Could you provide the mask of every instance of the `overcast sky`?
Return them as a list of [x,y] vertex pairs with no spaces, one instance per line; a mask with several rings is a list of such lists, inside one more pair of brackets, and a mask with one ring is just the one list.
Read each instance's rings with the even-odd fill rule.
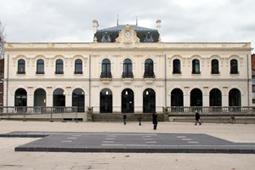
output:
[[255,36],[255,0],[124,0],[33,0],[0,0],[0,19],[5,27],[6,41],[30,42],[61,41],[84,41],[88,42],[92,41],[92,20],[96,18],[99,22],[99,28],[110,27],[116,25],[116,19],[119,14],[119,24],[135,24],[136,17],[138,17],[138,25],[141,26],[155,28],[155,21],[160,18],[162,21],[161,35],[162,41],[245,41],[253,42],[254,48]]

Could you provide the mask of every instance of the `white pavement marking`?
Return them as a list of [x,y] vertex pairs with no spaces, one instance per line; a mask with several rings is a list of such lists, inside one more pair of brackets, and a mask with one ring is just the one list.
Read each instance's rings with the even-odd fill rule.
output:
[[67,139],[72,140],[76,140],[78,138],[76,137],[67,137]]
[[177,136],[177,138],[186,138],[186,136]]
[[107,140],[109,141],[103,141],[103,143],[114,143],[116,141],[111,141]]
[[200,142],[196,141],[189,141],[186,143],[194,144],[198,144]]
[[187,141],[191,141],[193,139],[187,138],[183,138],[180,140]]
[[117,138],[112,138],[109,137],[105,138],[105,140],[115,140]]
[[144,138],[144,140],[153,140],[155,139],[149,138]]
[[61,143],[70,143],[74,141],[71,140],[62,140]]
[[147,144],[153,143],[152,144],[158,143],[155,141],[146,141]]

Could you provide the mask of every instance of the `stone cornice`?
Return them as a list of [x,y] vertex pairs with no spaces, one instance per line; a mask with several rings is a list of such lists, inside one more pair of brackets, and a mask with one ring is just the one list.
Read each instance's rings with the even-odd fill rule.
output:
[[[229,81],[233,82],[238,81],[236,82],[245,81],[251,81],[251,79],[241,78],[237,79],[239,78],[234,79],[232,78],[221,78],[223,79],[217,78],[168,78],[166,81],[170,82],[175,81],[175,82],[180,81],[184,82],[186,81],[190,82],[190,81],[194,82],[195,81],[217,81],[221,82],[224,81],[228,82]],[[10,81],[20,81],[18,82],[25,81],[62,81],[85,81],[89,82],[89,79],[87,78],[46,78],[42,79],[36,78],[26,78],[28,79],[20,78],[11,78],[7,80]],[[110,82],[109,80],[109,83],[114,82],[121,82],[125,83],[125,81],[121,78],[112,78]],[[135,78],[130,82],[140,81],[145,82],[147,81],[142,78]],[[104,82],[99,78],[93,78],[95,79],[91,79],[91,81],[96,82]],[[154,82],[164,81],[166,80],[162,78],[157,78],[152,81]],[[6,79],[3,80],[6,81]]]
[[197,51],[195,50],[204,51],[252,51],[251,44],[248,42],[170,42],[167,43],[161,42],[159,43],[137,43],[133,44],[111,43],[6,43],[5,46],[6,52],[11,51],[82,51],[90,53],[105,51],[152,51],[164,53],[172,51]]

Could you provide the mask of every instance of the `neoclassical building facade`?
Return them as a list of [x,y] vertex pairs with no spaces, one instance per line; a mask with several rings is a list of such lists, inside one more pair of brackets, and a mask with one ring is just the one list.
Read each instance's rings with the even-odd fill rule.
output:
[[118,25],[114,27],[97,30],[94,35],[94,41],[87,43],[80,42],[76,43],[5,43],[5,50],[4,106],[66,106],[78,106],[78,111],[83,112],[92,107],[94,112],[103,113],[132,113],[137,112],[150,113],[154,111],[161,112],[163,107],[179,106],[183,107],[196,106],[251,106],[252,101],[251,70],[251,43],[245,42],[161,42],[159,30],[140,27],[136,25]]

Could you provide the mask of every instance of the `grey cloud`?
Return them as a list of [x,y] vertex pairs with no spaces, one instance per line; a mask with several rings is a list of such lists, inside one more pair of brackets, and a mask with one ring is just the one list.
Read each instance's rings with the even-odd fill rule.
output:
[[24,1],[16,0],[10,0],[6,1],[0,1],[0,18],[6,26],[7,40],[10,41],[92,41],[91,20],[98,19],[100,24],[100,28],[116,25],[116,18],[119,13],[120,24],[134,24],[137,16],[141,26],[153,27],[156,19],[162,19],[162,39],[165,41],[241,41],[245,40],[254,42],[255,36],[254,28],[255,30],[254,19],[255,13],[252,0],[196,0],[192,1],[188,0],[142,0],[144,1],[132,0],[121,1],[115,0],[72,0],[28,0]]

